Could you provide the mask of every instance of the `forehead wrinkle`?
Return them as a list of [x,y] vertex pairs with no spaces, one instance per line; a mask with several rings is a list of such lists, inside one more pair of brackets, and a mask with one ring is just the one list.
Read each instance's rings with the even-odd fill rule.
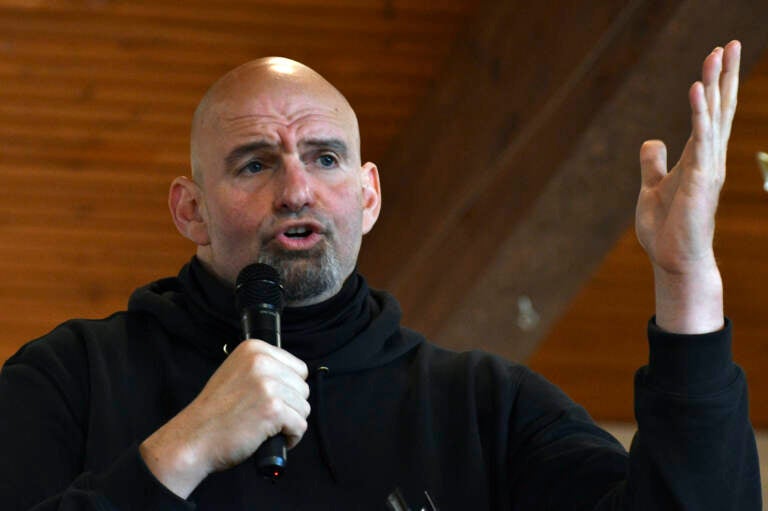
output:
[[[219,129],[226,133],[240,133],[243,138],[254,138],[273,141],[282,146],[286,143],[292,145],[296,137],[295,144],[307,140],[333,140],[347,141],[345,145],[352,144],[356,148],[357,140],[345,125],[343,121],[334,117],[308,110],[304,115],[288,119],[281,116],[254,114],[241,115],[224,118],[219,125]],[[290,130],[288,133],[279,131],[280,127]],[[287,140],[282,139],[287,136]]]
[[331,118],[341,118],[342,114],[339,109],[323,105],[322,103],[312,105],[300,108],[285,106],[274,107],[270,105],[265,107],[252,107],[256,112],[242,114],[220,115],[227,121],[236,121],[243,118],[262,117],[268,119],[274,119],[283,121],[287,123],[291,123],[302,118],[319,115]]
[[311,107],[288,113],[269,113],[259,112],[236,115],[220,116],[222,122],[239,126],[243,124],[248,124],[255,121],[255,125],[264,124],[278,124],[287,127],[299,122],[330,121],[332,125],[343,126],[344,122],[333,108],[321,109]]

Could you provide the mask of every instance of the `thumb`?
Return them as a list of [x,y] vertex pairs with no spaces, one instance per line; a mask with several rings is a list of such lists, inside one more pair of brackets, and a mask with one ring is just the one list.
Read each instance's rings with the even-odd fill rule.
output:
[[643,187],[651,187],[667,175],[667,150],[665,144],[659,140],[647,140],[642,145],[640,151],[641,181]]

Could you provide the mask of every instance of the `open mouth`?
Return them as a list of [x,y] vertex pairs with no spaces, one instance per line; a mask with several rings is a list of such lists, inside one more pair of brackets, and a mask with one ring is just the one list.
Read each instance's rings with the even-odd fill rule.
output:
[[291,238],[305,238],[309,236],[313,233],[313,230],[310,228],[302,226],[298,226],[296,227],[291,227],[285,231],[285,236]]

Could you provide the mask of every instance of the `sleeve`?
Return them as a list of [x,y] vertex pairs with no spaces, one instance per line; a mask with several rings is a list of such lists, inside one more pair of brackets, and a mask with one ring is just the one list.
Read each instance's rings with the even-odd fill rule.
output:
[[519,426],[510,452],[512,508],[552,510],[720,511],[724,510],[757,511],[762,509],[759,470],[755,440],[748,416],[747,390],[744,374],[732,361],[730,349],[731,326],[729,321],[722,331],[701,335],[680,335],[667,333],[658,328],[652,320],[649,326],[650,359],[648,365],[637,372],[635,383],[635,406],[638,430],[628,457],[610,436],[598,428],[584,410],[539,375],[531,374],[521,387],[518,407],[526,407],[518,415]]
[[638,428],[631,450],[627,497],[631,509],[725,510],[754,511],[762,509],[759,467],[754,433],[750,423],[746,379],[742,370],[734,364],[731,354],[731,323],[727,320],[723,330],[704,335],[683,335],[664,332],[651,319],[648,329],[650,348],[649,364],[638,371],[635,381],[635,410]]
[[155,479],[140,457],[137,444],[130,446],[105,470],[98,472],[84,470],[88,406],[88,384],[82,354],[71,343],[65,351],[43,341],[36,341],[25,346],[7,362],[0,373],[0,498],[4,510],[66,511],[95,510],[153,510],[184,511],[196,509],[193,504],[176,496]]

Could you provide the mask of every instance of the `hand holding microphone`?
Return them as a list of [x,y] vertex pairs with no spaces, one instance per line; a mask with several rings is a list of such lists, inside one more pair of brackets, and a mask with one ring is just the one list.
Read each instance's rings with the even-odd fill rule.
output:
[[[178,414],[144,441],[140,448],[141,455],[150,470],[160,482],[182,498],[186,498],[208,474],[229,468],[248,460],[270,437],[284,436],[286,448],[290,448],[297,444],[307,429],[309,387],[306,382],[308,368],[304,362],[285,351],[259,338],[266,319],[249,313],[247,339],[240,343],[214,373],[198,396]],[[245,289],[250,295],[250,283]],[[273,478],[274,472],[266,474]]]
[[[271,266],[259,262],[246,267],[237,275],[235,292],[237,307],[240,312],[241,325],[243,340],[259,339],[281,349],[280,323],[284,300],[284,292],[278,272]],[[262,475],[276,479],[281,476],[286,466],[287,457],[285,437],[280,433],[269,438],[260,446],[255,455],[257,466]]]

